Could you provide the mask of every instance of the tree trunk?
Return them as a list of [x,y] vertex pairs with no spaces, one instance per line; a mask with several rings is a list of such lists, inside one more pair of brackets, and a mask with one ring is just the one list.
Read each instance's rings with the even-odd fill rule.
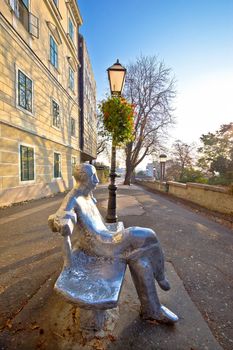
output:
[[124,182],[123,184],[126,185],[130,185],[131,181],[131,177],[133,172],[133,169],[129,166],[126,167],[126,172]]
[[126,172],[124,181],[124,185],[130,185],[131,179],[132,174],[134,169],[131,162],[132,143],[132,142],[126,145]]

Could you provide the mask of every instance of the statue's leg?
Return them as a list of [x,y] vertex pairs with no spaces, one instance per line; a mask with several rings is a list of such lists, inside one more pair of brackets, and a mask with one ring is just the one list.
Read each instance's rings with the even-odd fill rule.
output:
[[149,253],[149,258],[152,265],[154,276],[160,287],[162,289],[166,291],[170,290],[170,285],[168,280],[165,275],[165,263],[164,254],[161,246],[159,241],[158,240],[158,244],[152,251],[150,255]]
[[154,281],[154,274],[152,266],[149,258],[144,256],[136,260],[129,260],[129,266],[131,273],[137,292],[139,299],[141,303],[141,314],[144,319],[150,319],[165,323],[174,323],[178,321],[178,317],[169,310],[162,305],[160,303],[157,293]]
[[[135,227],[131,227],[130,230],[133,245],[135,250],[141,252],[137,248],[141,247],[141,251],[145,250],[144,254],[148,257],[151,263],[153,269],[154,277],[157,281],[159,285],[162,289],[166,291],[170,289],[170,285],[165,275],[164,256],[163,251],[158,238],[155,232],[149,228]],[[131,257],[134,258],[134,252],[132,252]],[[143,244],[140,243],[143,242]]]

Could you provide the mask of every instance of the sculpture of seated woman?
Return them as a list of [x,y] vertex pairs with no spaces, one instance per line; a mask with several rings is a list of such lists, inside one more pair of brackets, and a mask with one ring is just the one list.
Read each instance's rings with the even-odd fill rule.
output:
[[123,259],[129,266],[131,273],[141,304],[141,316],[145,319],[151,319],[166,323],[175,323],[179,318],[160,303],[156,290],[154,279],[158,282],[159,286],[164,290],[170,290],[169,283],[165,276],[164,269],[164,255],[158,239],[154,231],[148,228],[134,227],[119,230],[115,232],[109,230],[97,208],[95,200],[92,193],[99,181],[94,166],[84,163],[85,164],[76,165],[74,171],[74,177],[76,181],[76,185],[66,196],[57,212],[53,215],[49,217],[49,224],[53,231],[60,231],[64,236],[72,234],[67,220],[71,220],[74,226],[74,230],[77,238],[76,247],[82,250],[90,255],[111,258]]

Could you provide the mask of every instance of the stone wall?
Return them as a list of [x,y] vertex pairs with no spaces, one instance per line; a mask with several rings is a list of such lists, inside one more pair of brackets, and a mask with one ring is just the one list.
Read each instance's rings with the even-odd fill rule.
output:
[[137,181],[138,184],[141,184],[151,189],[154,189],[162,192],[166,192],[175,196],[185,199],[209,209],[222,213],[231,214],[233,215],[233,194],[228,191],[227,189],[220,187],[209,185],[193,183],[188,183],[186,184],[169,181],[168,182],[150,181]]

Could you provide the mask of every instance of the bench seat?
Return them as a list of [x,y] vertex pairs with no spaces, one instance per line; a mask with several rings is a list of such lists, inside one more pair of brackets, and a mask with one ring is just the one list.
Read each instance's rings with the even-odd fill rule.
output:
[[55,290],[69,301],[76,304],[80,307],[88,309],[108,309],[116,307],[118,302],[121,289],[124,278],[126,267],[126,263],[119,260],[115,260],[89,256],[82,251],[77,251],[72,253],[72,267],[68,268],[64,268],[55,284]]
[[[118,259],[112,259],[87,255],[83,250],[71,251],[71,260],[72,262],[70,267],[64,267],[55,284],[55,290],[68,301],[86,309],[92,309],[101,310],[115,308],[118,302],[125,274],[126,267],[126,263]],[[122,221],[117,223],[107,225],[109,230],[114,231],[124,228]]]

